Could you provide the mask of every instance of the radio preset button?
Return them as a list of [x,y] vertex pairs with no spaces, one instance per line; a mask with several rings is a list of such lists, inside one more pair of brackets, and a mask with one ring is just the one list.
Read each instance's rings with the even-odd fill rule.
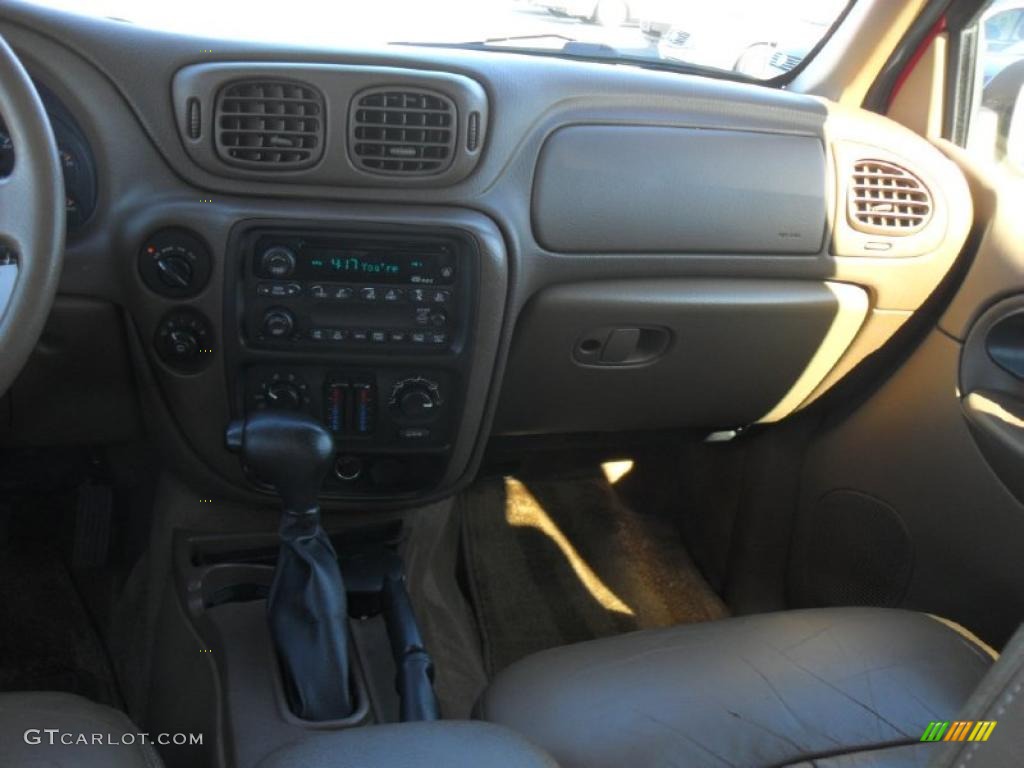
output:
[[427,291],[422,288],[414,288],[409,290],[409,299],[416,303],[424,303],[427,299]]
[[323,341],[327,336],[327,329],[315,328],[310,330],[309,334],[311,341]]
[[309,291],[311,296],[315,299],[323,299],[327,297],[327,290],[324,285],[319,284],[315,284],[310,286]]
[[375,287],[369,286],[360,289],[360,298],[365,301],[376,301],[378,297],[377,290]]
[[402,300],[404,291],[399,288],[389,288],[384,293],[383,298],[385,302],[398,302]]
[[348,300],[352,299],[354,292],[351,287],[343,286],[335,289],[333,296],[334,300]]
[[423,332],[416,331],[411,333],[409,337],[410,341],[415,344],[422,344],[426,343],[427,339],[427,334]]
[[367,330],[353,330],[351,333],[352,340],[358,342],[364,342],[368,341],[369,336]]
[[370,338],[373,343],[385,343],[387,340],[387,333],[382,330],[375,330],[370,333]]
[[447,343],[448,339],[447,334],[443,333],[432,333],[429,337],[430,343],[436,345],[443,345]]
[[389,335],[389,341],[392,343],[404,343],[406,340],[406,332],[399,330],[392,330]]
[[344,329],[335,329],[330,331],[330,340],[334,342],[341,342],[346,340],[348,336],[348,332]]
[[440,290],[433,292],[432,297],[431,296],[433,303],[437,303],[442,304],[446,303],[450,300],[451,296],[450,291],[444,290]]

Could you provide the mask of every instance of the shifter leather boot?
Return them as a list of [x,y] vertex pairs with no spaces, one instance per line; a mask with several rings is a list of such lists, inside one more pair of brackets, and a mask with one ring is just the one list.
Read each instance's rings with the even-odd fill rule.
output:
[[347,600],[335,551],[320,524],[319,511],[315,508],[305,512],[286,511],[282,516],[279,532],[281,543],[277,566],[268,601],[270,630],[276,647],[292,711],[300,718],[315,721],[339,719],[351,714],[353,707],[350,689],[347,647]]

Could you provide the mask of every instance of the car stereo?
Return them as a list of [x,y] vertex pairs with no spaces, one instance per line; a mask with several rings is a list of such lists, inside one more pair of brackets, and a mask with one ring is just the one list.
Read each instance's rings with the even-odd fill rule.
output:
[[450,350],[460,331],[460,303],[464,292],[460,272],[460,241],[439,236],[399,236],[369,233],[262,231],[249,238],[243,274],[243,327],[246,341],[254,347],[305,349],[339,349],[379,348],[429,351]]

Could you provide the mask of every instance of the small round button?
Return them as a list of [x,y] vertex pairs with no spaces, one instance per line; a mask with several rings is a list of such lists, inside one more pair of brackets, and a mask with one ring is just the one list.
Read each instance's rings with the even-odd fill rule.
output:
[[265,335],[274,338],[284,338],[291,335],[294,330],[295,322],[291,312],[286,309],[280,308],[272,308],[265,314],[263,322],[263,331]]
[[355,456],[343,455],[336,460],[335,467],[335,473],[338,478],[349,483],[359,478],[363,470],[363,464],[361,459]]
[[269,277],[280,279],[291,276],[296,267],[296,258],[294,254],[289,248],[282,246],[274,246],[264,251],[260,259],[260,268],[263,274]]

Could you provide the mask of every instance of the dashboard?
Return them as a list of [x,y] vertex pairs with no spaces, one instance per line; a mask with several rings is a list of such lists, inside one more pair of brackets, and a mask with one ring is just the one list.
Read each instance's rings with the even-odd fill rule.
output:
[[[971,202],[963,176],[935,147],[887,119],[801,94],[666,72],[491,52],[404,48],[367,51],[294,50],[182,37],[101,20],[78,21],[15,2],[0,13],[0,30],[61,107],[51,113],[69,160],[67,185],[77,211],[60,293],[119,308],[144,418],[178,472],[207,487],[258,499],[266,491],[222,444],[227,421],[268,407],[302,410],[324,421],[337,437],[336,469],[323,488],[326,503],[357,509],[418,503],[448,495],[472,480],[490,437],[660,429],[721,430],[780,420],[819,397],[895,333],[934,291],[955,261],[971,224]],[[47,400],[75,403],[74,391]]]

